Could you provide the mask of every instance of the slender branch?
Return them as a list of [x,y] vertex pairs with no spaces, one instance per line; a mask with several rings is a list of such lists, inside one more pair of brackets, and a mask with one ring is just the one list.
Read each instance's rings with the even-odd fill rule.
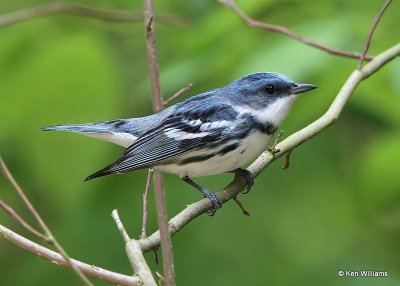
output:
[[20,187],[7,167],[0,154],[0,168],[5,176],[9,181],[13,187],[15,191],[19,196],[29,211],[41,227],[47,238],[49,242],[54,245],[57,250],[65,259],[68,264],[71,268],[82,281],[87,285],[91,286],[92,284],[88,279],[72,262],[68,255],[62,247],[55,238],[50,230],[34,207],[26,196],[22,189]]
[[[61,266],[70,267],[68,263],[64,257],[60,254],[36,243],[14,232],[0,224],[0,236],[5,238],[18,247],[41,257],[56,264]],[[73,265],[81,270],[85,274],[99,279],[105,281],[115,284],[122,285],[129,285],[133,286],[138,285],[142,285],[142,283],[138,277],[133,277],[121,274],[104,269],[91,264],[89,264],[73,259],[71,259]]]
[[286,152],[283,166],[283,169],[285,169],[289,168],[290,164],[290,156],[292,152],[292,150],[290,150]]
[[[166,286],[175,286],[175,275],[173,261],[172,245],[168,225],[168,219],[166,202],[163,177],[159,171],[154,171],[154,182],[155,196],[159,229],[160,228],[163,266]],[[156,50],[155,35],[153,3],[152,0],[144,0],[144,18],[148,60],[153,102],[153,112],[160,112],[163,108],[163,100],[161,94],[159,79],[159,74]]]
[[160,112],[163,108],[163,103],[160,86],[159,79],[159,73],[157,57],[156,49],[155,36],[154,16],[153,9],[153,5],[151,0],[145,0],[144,17],[145,25],[145,29],[147,48],[147,53],[149,69],[149,73],[151,85],[153,105],[153,112]]
[[168,218],[166,206],[165,190],[164,192],[162,173],[155,171],[153,176],[154,180],[154,185],[156,201],[157,216],[161,238],[162,257],[165,280],[165,286],[175,286],[175,277],[173,260],[172,245],[168,224]]
[[189,83],[186,87],[181,88],[180,90],[170,97],[163,101],[163,105],[165,106],[169,104],[170,102],[174,100],[180,96],[184,93],[191,89],[193,85],[191,84],[193,83]]
[[143,253],[137,240],[134,239],[130,239],[116,209],[112,210],[112,216],[121,235],[126,245],[126,251],[135,275],[137,275],[143,283],[144,286],[157,286],[153,276],[144,258]]
[[126,244],[127,243],[128,243],[130,239],[127,233],[125,228],[124,227],[122,222],[119,217],[118,211],[115,209],[114,209],[111,214],[121,235]]
[[150,269],[149,268],[147,264],[143,255],[143,252],[140,245],[138,240],[132,239],[127,243],[126,244],[126,250],[129,259],[136,275],[138,275],[143,283],[143,286],[157,286],[157,283],[155,281]]
[[[258,157],[248,168],[254,178],[258,176],[261,172],[275,160],[319,133],[337,120],[339,116],[350,96],[360,82],[376,72],[391,60],[400,55],[400,42],[392,47],[378,55],[361,70],[357,69],[350,75],[326,113],[306,127],[288,137],[276,146],[278,152],[274,153],[267,151]],[[169,226],[170,234],[173,235],[194,219],[210,210],[213,206],[209,199],[203,199],[188,206],[169,221]],[[223,204],[234,197],[246,187],[246,183],[245,179],[241,177],[237,177],[227,186],[223,190],[216,193]],[[139,240],[143,251],[148,251],[160,245],[160,233],[157,231],[147,238]]]
[[24,228],[33,235],[37,237],[47,243],[49,243],[50,242],[46,236],[41,233],[33,227],[27,222],[10,206],[0,199],[0,207],[3,208],[6,213]]
[[238,196],[234,196],[232,199],[239,207],[242,211],[243,214],[247,216],[250,216],[250,214],[245,208],[241,202],[237,197]]
[[[233,0],[216,0],[225,6],[229,8],[250,26],[257,27],[267,30],[275,32],[280,33],[305,44],[324,51],[329,53],[335,55],[346,57],[359,59],[361,56],[361,54],[356,52],[342,50],[334,48],[329,47],[302,36],[294,32],[283,26],[266,23],[258,21],[250,17],[237,7]],[[364,60],[369,60],[373,59],[373,57],[366,55]]]
[[380,11],[378,13],[374,18],[374,20],[368,34],[364,47],[363,52],[360,58],[359,65],[358,63],[358,68],[361,69],[362,67],[363,62],[369,47],[372,37],[373,34],[378,24],[384,13],[390,4],[391,4],[392,0],[387,0],[384,4]]
[[145,190],[143,194],[143,211],[142,222],[141,237],[146,237],[147,222],[148,208],[148,195],[150,187],[151,181],[151,179],[153,175],[154,170],[151,168],[149,168],[146,182]]
[[[36,18],[54,14],[64,13],[106,21],[128,22],[137,21],[143,21],[143,15],[140,13],[132,12],[121,10],[101,9],[74,3],[62,2],[56,2],[48,4],[25,9],[5,14],[0,16],[0,26],[6,26]],[[157,15],[160,20],[167,23],[179,25],[183,25],[184,21],[174,16],[168,15]]]

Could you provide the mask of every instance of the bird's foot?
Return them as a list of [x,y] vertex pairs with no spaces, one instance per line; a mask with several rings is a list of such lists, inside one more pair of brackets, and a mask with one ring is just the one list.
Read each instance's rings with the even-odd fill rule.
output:
[[245,169],[238,168],[233,171],[234,172],[236,176],[242,176],[246,181],[246,190],[241,193],[246,194],[250,191],[250,190],[254,184],[254,180],[250,172],[251,171],[249,171]]
[[205,198],[207,198],[212,202],[213,206],[213,207],[210,211],[206,212],[209,213],[210,216],[214,216],[216,212],[219,208],[222,208],[222,203],[220,199],[219,199],[217,195],[211,192],[206,189],[202,189],[202,192]]
[[209,199],[212,203],[213,204],[213,208],[209,211],[207,212],[211,215],[209,216],[213,216],[217,210],[218,209],[222,207],[222,203],[218,196],[197,184],[193,180],[186,176],[187,177],[183,177],[182,179],[189,184],[194,187],[204,195],[204,197]]

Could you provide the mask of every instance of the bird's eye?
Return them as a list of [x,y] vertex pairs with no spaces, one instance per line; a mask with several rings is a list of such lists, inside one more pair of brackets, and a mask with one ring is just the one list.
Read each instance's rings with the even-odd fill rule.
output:
[[269,84],[265,86],[264,89],[265,93],[269,95],[273,95],[274,94],[276,89],[274,85],[270,84]]

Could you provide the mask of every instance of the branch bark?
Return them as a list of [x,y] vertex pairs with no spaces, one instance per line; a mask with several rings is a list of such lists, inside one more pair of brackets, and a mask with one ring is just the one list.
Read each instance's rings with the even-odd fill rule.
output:
[[0,207],[3,208],[6,213],[24,228],[33,235],[37,237],[47,243],[49,243],[48,237],[47,237],[33,227],[27,222],[10,206],[0,199]]
[[[362,55],[356,52],[342,50],[334,48],[329,47],[302,36],[283,26],[266,23],[258,21],[250,17],[246,14],[235,4],[233,0],[216,0],[230,9],[250,26],[257,27],[282,34],[292,38],[305,44],[324,51],[329,53],[333,55],[341,56],[351,58],[355,58],[359,59]],[[365,60],[370,60],[374,58],[371,56],[365,55]]]
[[150,189],[151,181],[154,171],[152,168],[149,168],[146,182],[145,190],[143,194],[143,207],[142,222],[141,233],[141,237],[147,237],[147,226],[148,206],[148,194]]
[[166,106],[172,101],[174,100],[183,94],[191,89],[193,85],[194,84],[190,83],[188,85],[182,88],[174,94],[165,100],[163,101],[163,105]]
[[77,276],[81,279],[84,284],[88,286],[92,286],[92,284],[88,278],[80,271],[80,269],[75,266],[67,253],[64,249],[59,243],[54,236],[47,225],[27,197],[11,173],[0,155],[0,168],[3,173],[12,185],[15,191],[22,200],[25,205],[33,217],[35,219],[42,229],[46,238],[45,241],[53,245],[61,255],[65,258],[66,262],[71,268]]
[[[139,22],[143,21],[143,15],[140,13],[132,12],[121,10],[116,10],[96,8],[74,3],[56,2],[40,6],[25,9],[5,14],[0,16],[0,27],[10,25],[29,20],[49,15],[62,13],[85,17],[106,21],[125,22]],[[158,15],[160,21],[167,23],[179,25],[183,25],[184,21],[174,16],[166,15]]]
[[139,277],[143,284],[143,286],[157,286],[153,276],[146,262],[139,244],[137,240],[133,239],[130,239],[124,227],[122,222],[119,217],[117,209],[112,211],[112,216],[121,235],[124,241],[125,241],[126,251],[133,270],[135,274]]
[[[14,232],[0,224],[0,235],[14,244],[18,247],[32,253],[58,265],[69,267],[67,260],[60,254],[36,243]],[[86,275],[98,278],[98,279],[119,285],[127,285],[131,286],[142,285],[141,281],[138,277],[134,277],[121,274],[104,269],[91,264],[87,264],[83,262],[73,259],[71,259],[72,264]]]
[[390,4],[391,4],[392,0],[387,0],[381,9],[375,17],[369,32],[365,43],[364,46],[363,52],[360,58],[359,65],[358,63],[358,68],[361,69],[363,62],[366,56],[372,37],[373,34],[378,24],[384,13]]
[[[302,144],[325,129],[337,120],[350,96],[360,82],[376,72],[391,60],[400,55],[400,42],[392,47],[378,55],[361,70],[357,69],[353,71],[344,84],[338,94],[325,114],[304,128],[295,133],[276,145],[277,152],[266,151],[255,160],[248,168],[254,178],[258,176],[262,171],[274,161],[296,147]],[[194,219],[212,209],[212,203],[207,199],[203,199],[188,206],[169,221],[169,229],[172,236]],[[246,180],[241,177],[237,177],[228,185],[222,190],[216,193],[223,204],[236,196],[246,187]],[[139,240],[142,250],[145,252],[157,247],[160,245],[160,233],[157,231],[147,238]]]
[[[160,232],[162,252],[162,257],[165,280],[165,286],[175,286],[175,274],[173,260],[172,246],[168,224],[168,218],[163,178],[162,173],[158,171],[154,171],[154,184],[157,213],[158,223]],[[153,112],[159,112],[164,109],[159,80],[159,73],[156,49],[155,36],[154,17],[153,4],[152,0],[144,0],[144,19],[148,58],[149,71],[151,84],[153,104]]]

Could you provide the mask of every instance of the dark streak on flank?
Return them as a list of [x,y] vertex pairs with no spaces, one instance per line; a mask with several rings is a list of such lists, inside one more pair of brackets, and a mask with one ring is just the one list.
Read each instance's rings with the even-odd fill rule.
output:
[[178,164],[180,165],[184,165],[189,163],[193,163],[205,161],[215,156],[215,153],[209,153],[211,154],[204,155],[200,155],[191,157],[181,160]]
[[177,164],[181,165],[184,165],[189,163],[193,163],[202,162],[207,160],[215,156],[222,156],[236,149],[239,145],[239,143],[235,143],[227,146],[216,152],[211,153],[204,155],[200,155],[187,158],[186,158],[182,160]]
[[220,150],[217,154],[222,156],[223,155],[224,155],[236,149],[239,145],[239,143],[233,143],[235,144],[231,144],[227,146],[226,146]]

